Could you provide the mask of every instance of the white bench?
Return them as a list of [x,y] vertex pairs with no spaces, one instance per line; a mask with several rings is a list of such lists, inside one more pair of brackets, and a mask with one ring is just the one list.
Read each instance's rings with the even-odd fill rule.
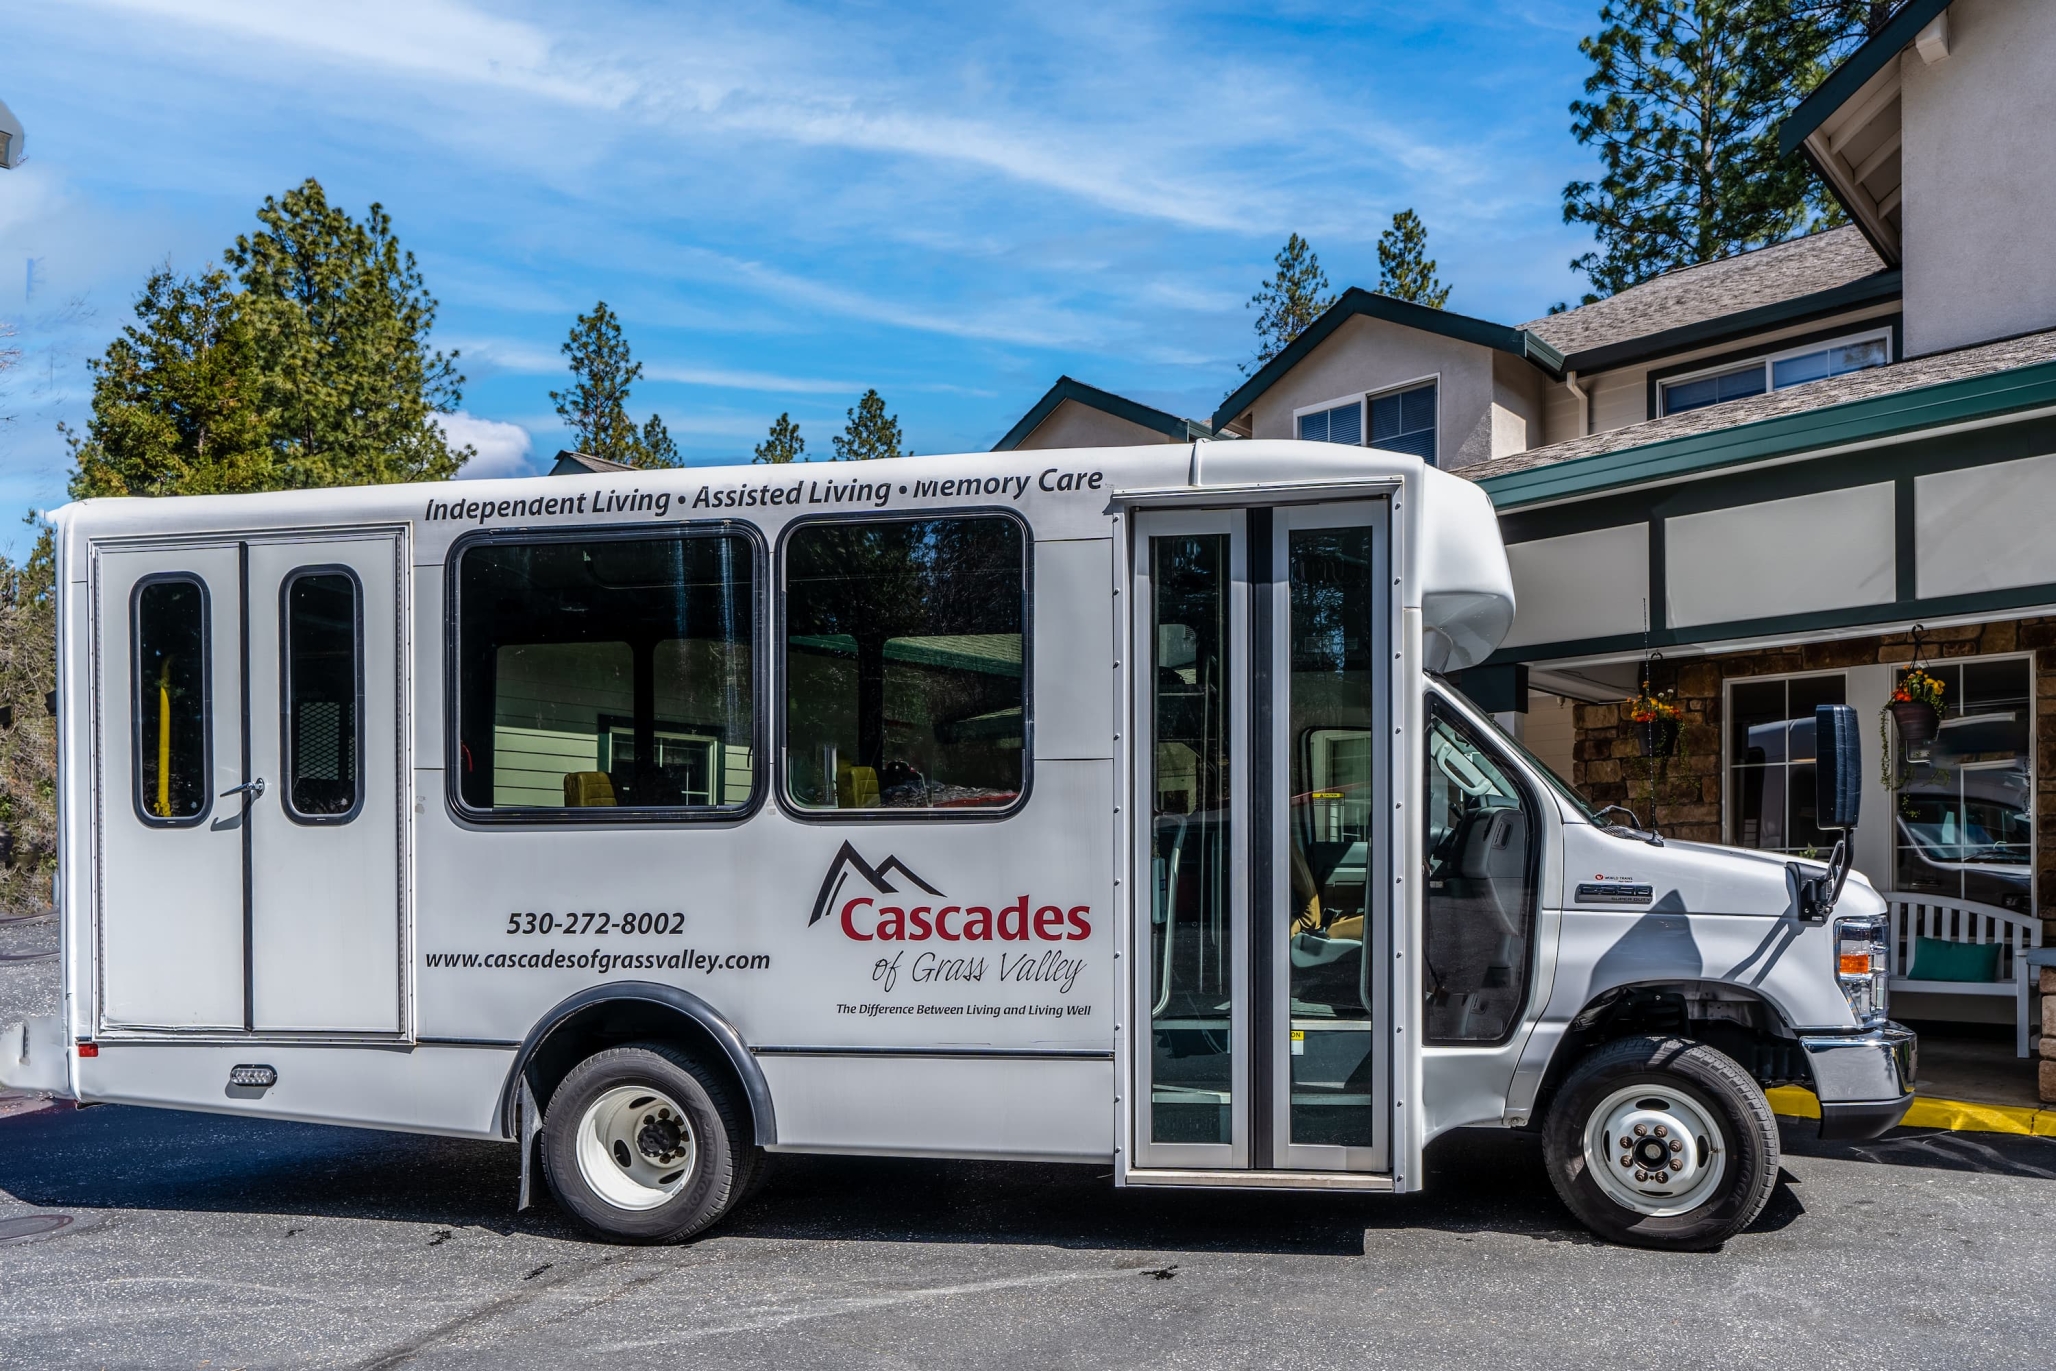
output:
[[[1888,991],[1937,994],[2011,996],[2016,1000],[2017,1056],[2029,1056],[2030,968],[2027,953],[2041,945],[2041,921],[2035,917],[1984,904],[1944,896],[1884,891],[1891,922]],[[1924,937],[1954,943],[2001,945],[1994,982],[1915,980],[1905,976],[1914,958],[1916,939]]]

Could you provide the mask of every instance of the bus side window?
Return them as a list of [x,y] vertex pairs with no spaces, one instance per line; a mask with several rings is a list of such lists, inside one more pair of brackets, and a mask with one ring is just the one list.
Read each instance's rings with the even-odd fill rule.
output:
[[284,750],[288,783],[285,799],[288,814],[299,820],[346,822],[357,811],[360,794],[362,715],[361,619],[357,578],[345,568],[300,569],[288,575],[282,589],[284,695],[286,702]]
[[1452,714],[1430,700],[1425,785],[1427,876],[1424,927],[1426,946],[1426,1029],[1429,1042],[1488,1043],[1502,1041],[1514,1026],[1526,998],[1534,924],[1537,841],[1535,803],[1506,764]]
[[207,600],[205,586],[195,577],[176,575],[148,578],[137,587],[132,600],[133,642],[133,724],[137,811],[146,823],[172,825],[198,823],[207,810],[210,795]]
[[1027,763],[1026,544],[1022,524],[1007,515],[822,521],[800,525],[789,535],[784,552],[785,791],[789,804],[807,811],[870,810],[990,811],[1014,805],[1024,789]]
[[462,549],[458,562],[458,745],[452,759],[462,803],[470,812],[531,822],[586,818],[612,821],[731,815],[746,810],[757,795],[755,638],[757,599],[755,544],[735,532],[689,528],[633,537],[607,533],[493,539]]

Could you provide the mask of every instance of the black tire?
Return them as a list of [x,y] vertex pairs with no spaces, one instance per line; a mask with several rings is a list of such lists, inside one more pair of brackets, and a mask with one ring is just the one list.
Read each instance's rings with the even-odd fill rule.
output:
[[[707,1069],[686,1052],[666,1044],[644,1043],[606,1049],[577,1064],[547,1102],[542,1133],[544,1169],[558,1202],[585,1227],[606,1240],[631,1244],[678,1243],[706,1230],[731,1209],[749,1187],[759,1159],[747,1119],[721,1075]],[[688,1174],[679,1180],[676,1192],[655,1207],[631,1208],[613,1202],[589,1181],[579,1160],[580,1131],[591,1109],[611,1092],[627,1088],[674,1100],[689,1125],[694,1150]]]
[[[1543,1127],[1545,1160],[1553,1186],[1576,1217],[1599,1236],[1628,1245],[1683,1251],[1712,1250],[1753,1221],[1768,1201],[1779,1173],[1780,1143],[1774,1116],[1760,1087],[1733,1059],[1706,1045],[1679,1038],[1635,1037],[1606,1044],[1577,1064],[1553,1100]],[[1588,1172],[1585,1141],[1596,1111],[1618,1092],[1645,1086],[1653,1096],[1684,1095],[1718,1128],[1725,1166],[1707,1195],[1685,1213],[1647,1215],[1611,1196]],[[1608,1161],[1616,1150],[1609,1137]]]

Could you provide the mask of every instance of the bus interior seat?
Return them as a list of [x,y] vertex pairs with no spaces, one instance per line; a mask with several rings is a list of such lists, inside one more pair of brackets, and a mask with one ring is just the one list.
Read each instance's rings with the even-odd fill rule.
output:
[[837,805],[841,808],[876,808],[880,802],[880,786],[876,769],[839,762],[836,769],[836,785]]
[[584,807],[615,806],[617,802],[612,780],[608,773],[601,771],[578,771],[565,773],[563,777],[564,802],[567,807]]

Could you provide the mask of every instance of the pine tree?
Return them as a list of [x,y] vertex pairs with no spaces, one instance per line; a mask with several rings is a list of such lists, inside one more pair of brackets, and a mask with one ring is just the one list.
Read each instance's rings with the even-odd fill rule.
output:
[[20,563],[0,555],[0,703],[13,707],[13,726],[0,730],[0,826],[14,839],[13,861],[0,870],[0,911],[26,913],[48,908],[56,854],[56,723],[44,706],[45,697],[55,688],[55,643],[54,546],[49,525],[32,516],[26,521],[38,531],[30,552]]
[[590,314],[580,314],[560,350],[567,356],[575,384],[569,390],[548,392],[558,412],[574,432],[574,447],[581,452],[642,469],[680,466],[683,460],[660,415],[653,413],[639,429],[626,408],[633,384],[642,377],[643,365],[634,359],[616,314],[601,299]]
[[573,431],[576,450],[591,455],[636,466],[642,439],[625,406],[633,383],[641,377],[642,365],[634,360],[616,316],[602,299],[590,314],[580,314],[560,350],[567,356],[575,384],[568,390],[548,392],[558,412]]
[[1413,209],[1407,208],[1395,214],[1391,226],[1381,235],[1378,245],[1380,276],[1376,290],[1386,295],[1437,309],[1445,308],[1451,287],[1435,278],[1436,262],[1426,257],[1427,230]]
[[1596,287],[1588,302],[1674,268],[1726,256],[1839,222],[1840,216],[1801,160],[1777,153],[1777,123],[1824,75],[1833,56],[1886,14],[1873,0],[1606,0],[1600,11],[1600,32],[1579,45],[1593,65],[1583,99],[1572,103],[1574,137],[1598,147],[1605,172],[1598,181],[1571,182],[1564,191],[1564,221],[1591,225],[1600,247],[1571,261]]
[[645,423],[639,440],[640,446],[639,460],[635,464],[642,467],[656,468],[680,466],[682,462],[679,452],[660,416],[654,412]]
[[884,402],[876,389],[867,389],[856,406],[846,411],[847,421],[845,429],[831,438],[836,460],[843,461],[903,457],[901,430],[896,416],[887,416]]
[[766,440],[756,445],[753,461],[757,463],[782,464],[805,460],[805,442],[798,425],[790,420],[789,412],[783,412],[770,426]]
[[266,401],[279,388],[266,372],[257,340],[227,274],[212,268],[198,277],[178,277],[164,269],[150,276],[135,306],[136,318],[89,367],[94,377],[91,415],[84,436],[60,426],[71,445],[75,466],[68,486],[73,497],[229,493],[271,489],[297,483],[282,469],[273,433],[277,416]]
[[1259,347],[1254,361],[1240,367],[1246,375],[1262,367],[1292,342],[1336,300],[1328,291],[1329,283],[1311,246],[1295,232],[1275,257],[1276,273],[1249,299],[1247,307],[1260,310],[1255,324]]
[[464,378],[454,369],[457,356],[428,349],[438,303],[428,294],[413,255],[400,248],[385,210],[374,202],[362,223],[327,202],[321,184],[311,178],[279,199],[268,197],[257,215],[263,229],[241,237],[223,257],[243,286],[239,305],[260,353],[276,483],[300,487],[450,478],[471,454],[451,451],[434,416],[457,408]]

